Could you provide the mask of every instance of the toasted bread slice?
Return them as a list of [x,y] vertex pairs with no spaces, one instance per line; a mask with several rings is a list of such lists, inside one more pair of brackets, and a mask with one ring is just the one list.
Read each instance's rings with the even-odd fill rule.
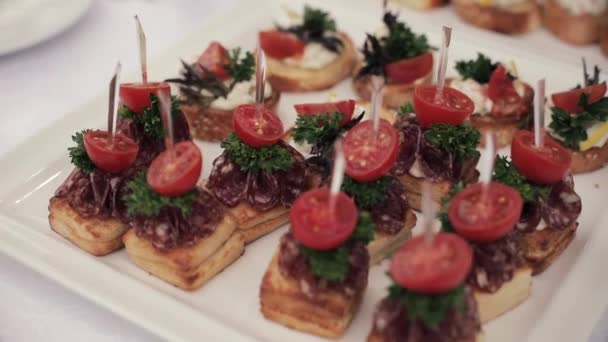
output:
[[532,282],[532,269],[526,266],[523,266],[515,271],[512,279],[508,282],[504,283],[500,289],[493,293],[482,292],[478,290],[474,290],[474,295],[478,305],[480,321],[485,323],[509,311],[517,306],[521,303],[529,296]]
[[[223,141],[234,130],[233,125],[233,110],[226,110],[210,107],[206,108],[201,105],[195,104],[182,105],[181,109],[187,119],[191,133],[194,138],[206,141]],[[271,96],[264,101],[266,107],[275,113],[280,97],[280,91],[273,89]]]
[[480,146],[485,147],[487,133],[490,131],[493,132],[496,138],[496,143],[495,148],[497,149],[510,146],[513,137],[516,132],[521,129],[522,122],[525,122],[526,118],[519,120],[516,119],[512,120],[504,120],[498,121],[493,117],[489,115],[479,116],[481,115],[474,115],[470,117],[470,124],[477,129],[481,133]]
[[117,219],[112,217],[103,219],[93,217],[87,218],[81,217],[69,204],[65,198],[51,197],[49,205],[49,221],[51,229],[57,233],[70,241],[75,245],[93,255],[98,256],[106,255],[123,247],[122,238],[123,234],[128,230],[128,226]]
[[194,290],[200,287],[221,271],[231,264],[244,253],[244,240],[242,236],[235,232],[236,225],[232,218],[226,216],[211,235],[200,240],[192,246],[178,248],[167,251],[161,251],[157,249],[146,239],[138,237],[133,228],[124,236],[123,240],[129,257],[137,266],[155,276],[184,290]]
[[434,8],[439,7],[444,5],[448,2],[447,1],[441,0],[398,0],[394,2],[403,5],[410,8],[421,10],[425,10]]
[[[422,190],[422,186],[424,178],[420,178],[414,177],[409,174],[405,174],[398,177],[401,182],[404,186],[407,194],[408,202],[409,206],[414,209],[419,211],[421,210]],[[431,196],[434,202],[441,204],[442,200],[448,195],[454,184],[452,182],[444,180],[445,181],[439,181],[431,182]]]
[[[368,336],[367,342],[392,342],[392,340],[389,340],[386,336],[378,334],[379,333],[373,333]],[[483,342],[485,341],[485,337],[483,333],[484,332],[480,332],[475,339],[475,341],[470,341],[473,342]],[[467,341],[456,341],[459,342],[469,342]]]
[[267,56],[268,73],[268,80],[274,89],[286,92],[300,92],[324,90],[332,87],[336,84],[350,75],[356,62],[356,51],[350,38],[344,33],[340,32],[336,34],[343,43],[343,48],[338,58],[326,66],[320,69],[308,69],[286,64],[279,60],[271,58]]
[[522,247],[526,259],[529,265],[533,270],[533,275],[540,274],[550,266],[553,262],[566,248],[574,238],[579,223],[574,223],[564,229],[555,229],[547,228],[529,233],[523,234]]
[[[432,76],[432,69],[428,74],[417,80],[411,83],[389,83],[383,86],[383,106],[392,109],[399,109],[404,103],[413,101],[413,94],[416,86],[426,84],[430,84]],[[364,101],[370,101],[371,99],[373,89],[370,76],[364,76],[359,78],[355,77],[362,66],[361,62],[355,69],[353,80],[354,89],[359,98]]]
[[360,303],[363,291],[352,297],[348,297],[341,293],[334,290],[319,294],[312,299],[303,293],[297,280],[282,275],[279,268],[277,250],[263,278],[260,294],[261,311],[266,318],[277,322],[290,328],[328,338],[338,338],[343,335]]
[[550,31],[560,39],[568,43],[575,45],[587,45],[598,41],[600,30],[600,21],[602,17],[608,15],[608,11],[602,14],[592,15],[591,14],[577,15],[572,14],[568,9],[563,7],[557,0],[546,0],[544,7],[544,24]]
[[417,218],[413,211],[409,210],[403,227],[397,234],[388,234],[376,231],[375,233],[374,240],[369,243],[367,247],[370,257],[370,265],[374,265],[391,256],[411,235],[411,231],[416,224]]
[[532,31],[540,27],[541,21],[540,9],[535,1],[529,0],[507,8],[489,5],[481,5],[479,1],[471,0],[453,0],[452,3],[457,14],[461,16],[464,20],[474,25],[485,29],[507,34],[519,34]]
[[593,147],[587,150],[583,151],[578,151],[570,150],[572,154],[572,159],[571,170],[573,174],[577,174],[591,172],[601,168],[608,164],[608,142],[600,147]]
[[235,220],[237,225],[237,229],[244,237],[246,243],[252,242],[262,236],[275,230],[289,221],[289,209],[283,206],[279,206],[264,212],[258,211],[245,202],[242,202],[235,207],[227,209],[229,213]]

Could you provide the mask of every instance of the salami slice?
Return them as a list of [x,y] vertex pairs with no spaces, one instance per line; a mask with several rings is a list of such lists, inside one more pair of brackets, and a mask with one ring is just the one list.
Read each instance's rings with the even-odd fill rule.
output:
[[247,180],[247,187],[246,198],[248,203],[257,210],[262,211],[266,211],[275,207],[279,202],[281,190],[279,187],[279,181],[276,176],[271,173],[265,172],[258,172],[256,173],[249,173]]
[[293,203],[300,195],[300,194],[306,190],[306,163],[304,157],[292,147],[286,144],[283,146],[291,153],[294,162],[289,170],[277,172],[277,176],[280,186],[280,203],[286,207],[290,207]]
[[247,173],[242,171],[239,166],[230,159],[227,152],[224,152],[213,161],[213,168],[208,180],[207,187],[213,195],[215,195],[221,202],[230,207],[235,207],[240,201],[242,199],[247,188]]
[[403,229],[407,214],[408,206],[404,186],[395,178],[391,177],[385,199],[383,202],[375,206],[371,210],[372,218],[376,226],[377,231],[392,235],[397,233]]
[[69,205],[83,217],[91,217],[95,216],[101,218],[106,218],[110,216],[111,212],[109,202],[109,180],[100,173],[95,171],[88,175],[79,172],[72,181],[72,185],[66,195]]
[[569,186],[566,182],[562,181],[553,185],[550,193],[547,199],[543,199],[540,201],[541,207],[541,215],[549,227],[560,229],[564,229],[576,221],[581,213],[582,207],[581,198],[576,193],[573,188]]
[[406,125],[400,129],[400,146],[397,159],[391,171],[391,173],[397,176],[403,175],[409,172],[410,169],[416,161],[418,149],[422,132],[420,126],[416,125]]
[[451,179],[453,174],[452,163],[452,155],[434,146],[423,136],[421,140],[419,155],[421,167],[425,175],[433,180],[442,179]]
[[541,208],[538,202],[526,202],[523,207],[519,222],[516,225],[516,229],[523,232],[528,232],[533,231],[537,227],[540,222],[541,218]]

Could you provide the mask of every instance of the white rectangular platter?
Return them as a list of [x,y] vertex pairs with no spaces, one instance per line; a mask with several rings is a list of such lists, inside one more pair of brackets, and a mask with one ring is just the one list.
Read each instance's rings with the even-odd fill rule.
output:
[[[259,311],[258,291],[262,276],[281,236],[287,228],[282,228],[247,247],[244,256],[201,289],[193,292],[184,292],[153,277],[131,264],[124,250],[102,258],[91,257],[52,232],[48,226],[48,200],[70,171],[71,167],[66,151],[73,133],[84,128],[104,127],[107,94],[103,93],[87,105],[67,115],[39,135],[0,159],[0,250],[53,279],[130,320],[169,340],[236,341],[322,341],[315,337],[290,330],[264,319]],[[608,234],[602,226],[608,223],[608,216],[602,217],[608,202],[608,169],[576,177],[577,192],[583,197],[583,210],[576,238],[560,259],[545,273],[535,278],[531,296],[523,305],[484,327],[488,342],[534,341],[583,341],[589,334],[593,323],[608,300],[605,289],[608,285],[607,272],[597,271],[606,255],[601,246],[608,244]],[[152,79],[163,79],[177,75],[180,58],[188,60],[202,51],[211,40],[219,40],[230,46],[240,45],[252,49],[259,30],[271,26],[281,6],[267,1],[243,1],[223,17],[219,17],[150,64],[149,68]],[[514,49],[499,39],[481,39],[457,29],[453,34],[450,61],[474,57],[479,50],[497,60],[516,61],[521,78],[531,83],[543,77],[547,78],[548,92],[570,88],[579,81],[581,73],[578,65],[521,49]],[[312,1],[311,4],[321,6],[335,15],[339,28],[349,33],[359,47],[366,32],[373,32],[380,24],[380,8],[356,1]],[[343,341],[363,341],[369,331],[375,306],[385,294],[387,262],[371,269],[369,285],[360,310],[344,337]],[[337,94],[338,98],[354,98],[350,80],[346,80],[328,92],[283,95],[278,112],[287,127],[293,123],[295,116],[292,105],[299,102],[325,100],[330,92]],[[403,16],[416,31],[425,32],[436,47],[439,43],[439,24],[405,11]],[[212,161],[220,152],[219,144],[200,144],[204,155],[204,176],[208,174]],[[301,8],[301,1],[289,1],[290,7]]]

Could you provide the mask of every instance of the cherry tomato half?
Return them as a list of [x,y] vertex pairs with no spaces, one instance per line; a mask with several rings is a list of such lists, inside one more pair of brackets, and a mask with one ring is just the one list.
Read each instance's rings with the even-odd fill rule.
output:
[[150,98],[150,94],[154,94],[158,96],[159,92],[165,92],[170,95],[170,84],[163,82],[150,82],[145,84],[141,83],[124,83],[120,85],[119,95],[120,97],[120,102],[132,111],[136,113],[143,113],[145,109],[151,106]]
[[243,142],[252,147],[260,147],[273,144],[280,140],[284,132],[281,120],[271,111],[264,107],[258,115],[255,104],[246,104],[236,108],[233,117],[233,122],[236,133]]
[[521,130],[514,135],[511,147],[511,156],[513,163],[516,168],[523,176],[532,181],[541,184],[551,184],[563,179],[566,175],[571,166],[572,158],[571,153],[558,142],[546,135],[545,134],[543,147],[539,149],[534,144],[534,133],[529,131]]
[[259,43],[264,52],[270,57],[278,59],[282,59],[290,57],[301,56],[304,52],[305,44],[294,35],[292,34],[276,31],[261,31],[259,34]]
[[352,178],[361,181],[372,181],[377,179],[384,175],[393,165],[397,157],[399,146],[399,137],[397,131],[388,121],[381,119],[379,123],[378,132],[374,132],[372,120],[367,120],[360,123],[348,131],[343,141],[343,148],[346,162],[345,169],[345,173]]
[[601,84],[599,84],[588,86],[588,87],[561,92],[551,95],[554,105],[559,108],[571,113],[574,112],[579,112],[584,109],[578,105],[581,93],[589,94],[588,103],[593,103],[603,98],[607,91],[607,86],[605,82]]
[[353,115],[355,107],[355,100],[344,100],[344,101],[321,103],[315,103],[299,104],[293,105],[298,115],[305,116],[324,114],[332,114],[336,112],[340,112],[344,115],[341,124],[343,126],[350,121]]
[[498,182],[491,182],[488,186],[484,199],[484,184],[478,183],[469,186],[461,191],[452,199],[448,211],[449,220],[457,233],[470,240],[484,242],[492,242],[504,236],[512,230],[520,218],[523,205],[523,201],[518,191],[513,188]]
[[204,76],[205,74],[204,70],[198,66],[201,65],[207,69],[211,72],[217,77],[221,79],[226,79],[230,76],[228,71],[223,67],[229,63],[228,52],[224,46],[216,41],[210,42],[210,44],[198,59],[197,63],[197,67],[200,73]]
[[304,246],[317,250],[327,250],[336,248],[343,244],[351,236],[355,229],[358,218],[358,212],[355,204],[352,198],[341,192],[337,195],[335,206],[335,210],[332,210],[330,205],[331,197],[330,190],[325,187],[311,190],[301,195],[294,203],[290,211],[291,229],[295,237]]
[[181,195],[194,188],[200,176],[202,167],[202,156],[198,147],[191,141],[183,141],[174,146],[173,156],[171,151],[165,150],[154,159],[151,164],[147,174],[147,181],[154,191],[164,196],[173,197]]
[[402,287],[418,293],[433,294],[439,294],[453,289],[463,283],[471,269],[473,257],[472,249],[466,241],[455,234],[447,233],[438,233],[434,237],[432,244],[428,245],[423,235],[415,237],[405,242],[392,259],[390,269],[391,277]]
[[423,77],[431,72],[433,67],[433,56],[431,52],[427,52],[412,58],[404,59],[385,65],[385,72],[389,78],[399,83],[411,83],[418,79]]
[[123,134],[117,134],[110,143],[110,133],[103,131],[90,131],[85,133],[83,138],[84,142],[84,146],[87,154],[93,163],[100,169],[107,172],[119,172],[129,167],[135,161],[140,146],[130,138]]
[[500,99],[506,99],[506,102],[511,103],[519,101],[521,97],[517,92],[513,84],[513,82],[504,66],[500,65],[494,70],[491,76],[488,85],[488,96],[492,101],[496,102]]
[[430,127],[432,124],[443,123],[454,125],[460,124],[474,111],[474,104],[468,96],[458,90],[445,86],[443,92],[443,96],[437,96],[437,86],[433,85],[423,85],[416,87],[414,94],[414,104],[415,110],[419,123],[424,127]]

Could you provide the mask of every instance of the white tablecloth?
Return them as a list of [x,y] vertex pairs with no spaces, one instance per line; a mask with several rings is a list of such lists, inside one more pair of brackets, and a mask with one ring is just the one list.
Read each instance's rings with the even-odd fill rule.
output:
[[[133,14],[138,13],[147,33],[149,58],[172,46],[186,35],[204,24],[204,20],[225,6],[233,4],[233,0],[96,0],[85,16],[73,27],[66,32],[40,45],[6,56],[0,56],[0,121],[0,155],[11,149],[48,125],[68,111],[76,107],[106,88],[116,61],[120,59],[125,70],[135,70],[138,66]],[[25,341],[155,341],[154,337],[142,329],[80,297],[0,253],[0,342]],[[150,77],[154,79],[154,71],[150,70]],[[0,170],[11,166],[1,165]]]

